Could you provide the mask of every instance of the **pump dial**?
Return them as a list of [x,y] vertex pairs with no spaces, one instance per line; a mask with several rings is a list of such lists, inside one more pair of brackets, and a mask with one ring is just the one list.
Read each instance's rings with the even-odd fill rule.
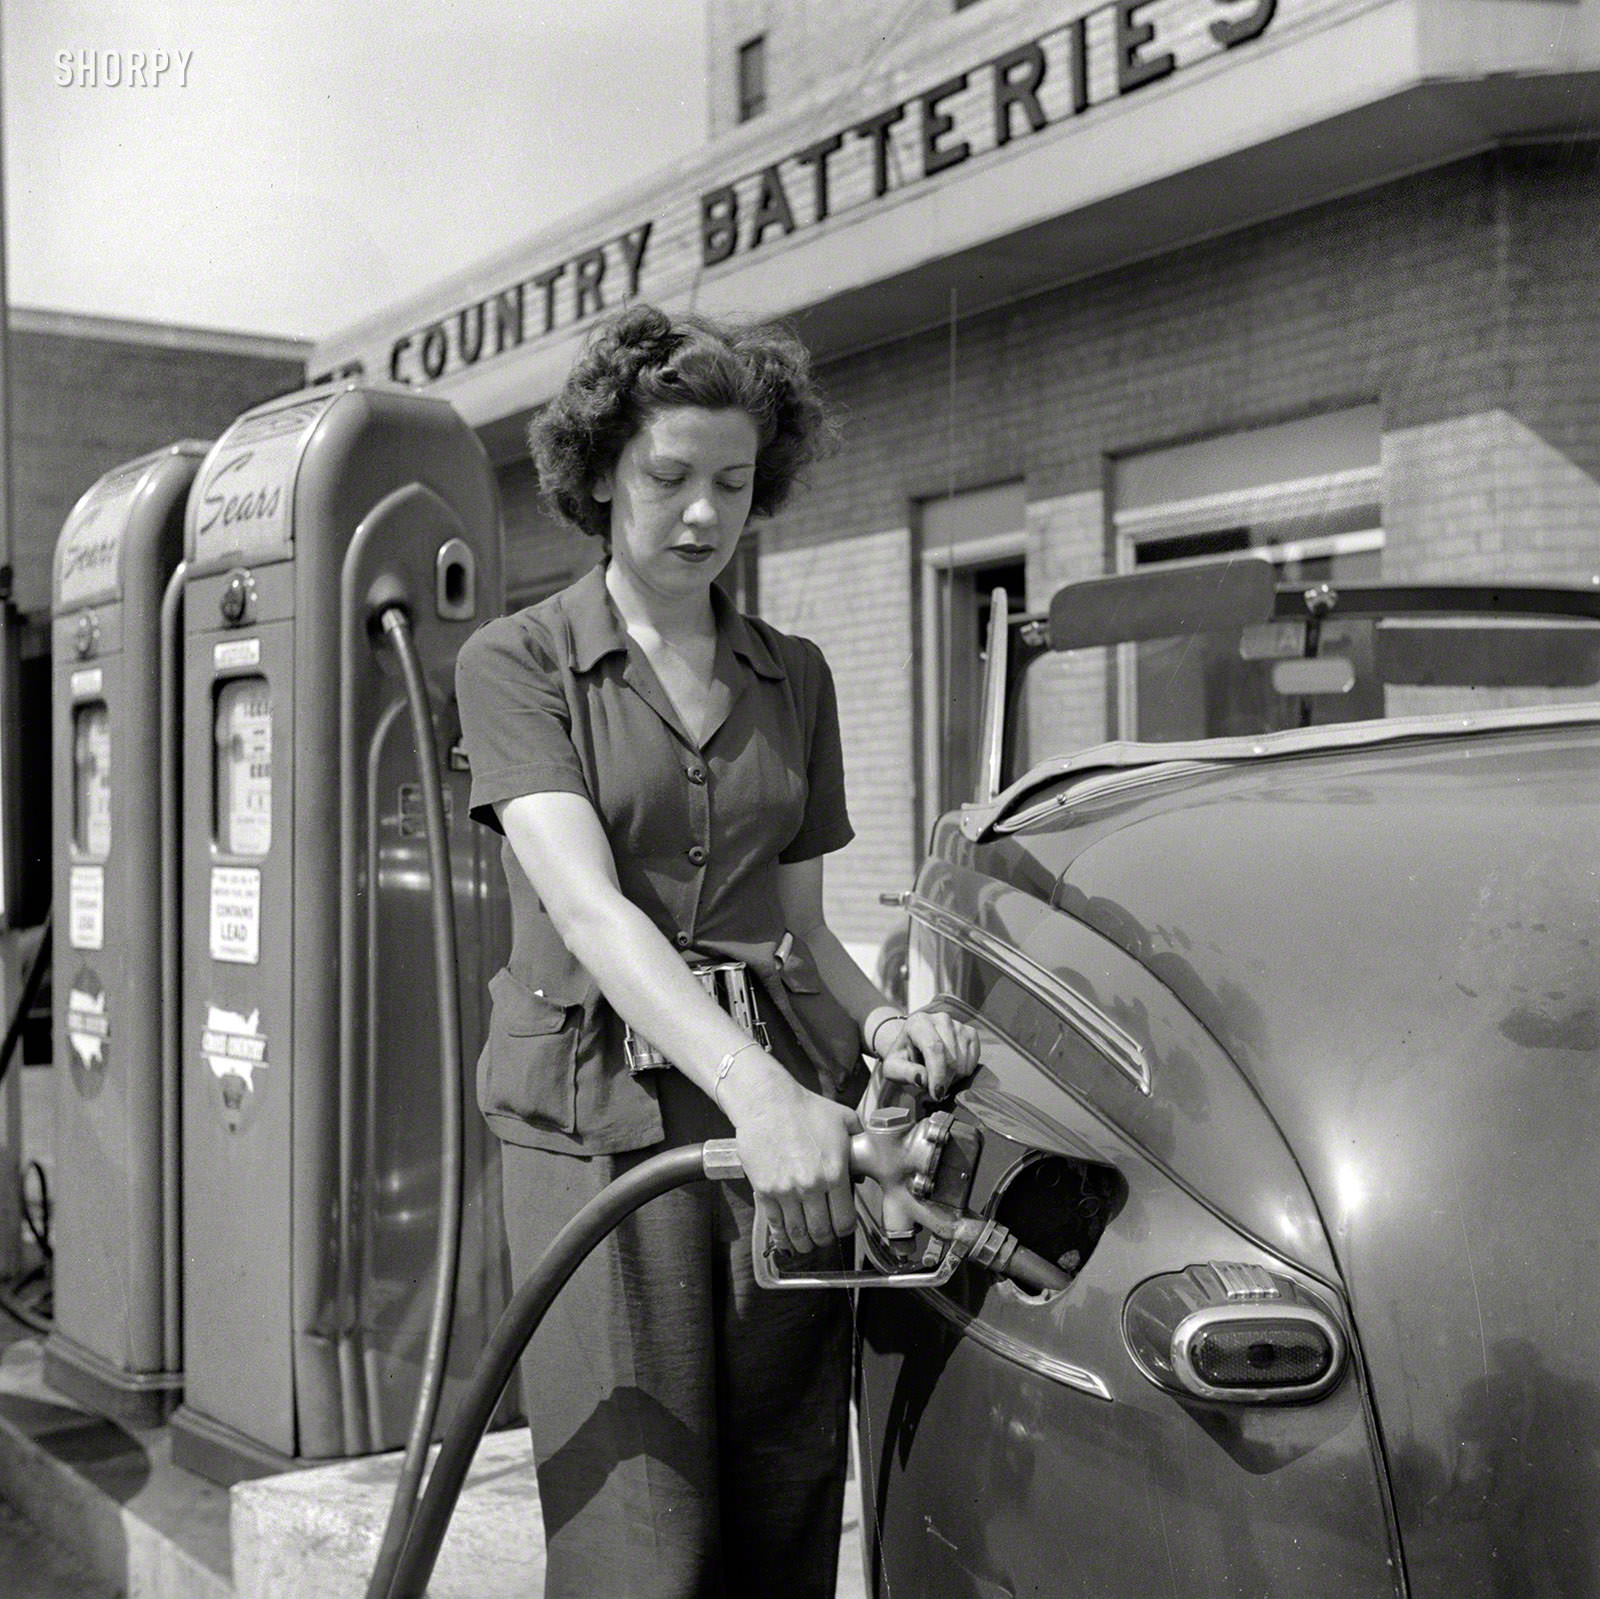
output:
[[219,601],[220,611],[225,622],[231,626],[243,625],[255,620],[256,604],[256,595],[253,577],[247,570],[239,569],[229,574]]

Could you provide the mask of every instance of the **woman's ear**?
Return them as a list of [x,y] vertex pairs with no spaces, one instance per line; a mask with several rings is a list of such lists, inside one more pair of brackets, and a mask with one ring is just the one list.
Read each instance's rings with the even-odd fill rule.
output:
[[590,488],[591,497],[597,502],[606,503],[613,499],[614,491],[612,473],[608,471],[597,476]]

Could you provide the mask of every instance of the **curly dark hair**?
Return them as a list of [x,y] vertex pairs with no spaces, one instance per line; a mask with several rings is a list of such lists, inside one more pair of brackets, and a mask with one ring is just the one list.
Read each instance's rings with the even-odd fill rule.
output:
[[768,516],[783,506],[803,469],[832,446],[837,432],[828,407],[812,381],[808,351],[789,331],[773,325],[725,323],[690,313],[670,314],[650,304],[636,303],[598,324],[558,395],[530,424],[529,443],[546,499],[561,517],[584,532],[608,541],[610,506],[593,498],[594,482],[613,469],[625,445],[657,410],[681,406],[743,410],[756,423],[759,440],[750,514]]

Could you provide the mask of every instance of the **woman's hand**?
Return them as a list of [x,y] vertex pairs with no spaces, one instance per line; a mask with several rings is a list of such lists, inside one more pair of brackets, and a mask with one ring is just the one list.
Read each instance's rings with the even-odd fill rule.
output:
[[850,1138],[862,1129],[855,1111],[802,1088],[773,1058],[751,1051],[729,1073],[722,1099],[735,1128],[738,1152],[756,1200],[776,1241],[802,1254],[849,1236],[855,1228],[855,1210],[848,1164]]
[[892,1020],[881,1027],[878,1042],[888,1046],[881,1055],[881,1070],[886,1078],[920,1086],[935,1100],[946,1097],[977,1068],[979,1051],[978,1036],[972,1025],[942,1012],[921,1010],[911,1012],[899,1026],[899,1037],[891,1037]]

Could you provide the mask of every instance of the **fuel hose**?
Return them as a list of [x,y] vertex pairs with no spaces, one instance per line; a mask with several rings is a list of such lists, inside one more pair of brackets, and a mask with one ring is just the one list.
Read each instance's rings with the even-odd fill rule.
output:
[[463,1176],[460,1027],[456,927],[438,754],[429,699],[406,610],[394,602],[383,609],[379,619],[401,666],[417,752],[428,847],[439,1027],[442,1155],[437,1257],[433,1299],[416,1405],[398,1480],[368,1593],[374,1596],[389,1594],[417,1495],[440,1400],[452,1328],[460,1249]]
[[[24,1326],[37,1333],[48,1334],[52,1329],[52,1319],[38,1310],[24,1294],[42,1280],[45,1288],[49,1288],[48,1210],[46,1202],[43,1232],[34,1226],[29,1216],[28,1223],[41,1247],[42,1261],[16,1279],[0,1282],[0,1307]],[[52,929],[51,917],[47,914],[42,933],[0,1048],[0,1082],[3,1082],[20,1043],[27,1018],[37,997],[45,972],[50,969]]]
[[47,913],[43,926],[43,930],[0,1047],[0,1084],[4,1081],[23,1034],[27,1019],[39,992],[44,974],[50,969],[51,959],[52,917]]

